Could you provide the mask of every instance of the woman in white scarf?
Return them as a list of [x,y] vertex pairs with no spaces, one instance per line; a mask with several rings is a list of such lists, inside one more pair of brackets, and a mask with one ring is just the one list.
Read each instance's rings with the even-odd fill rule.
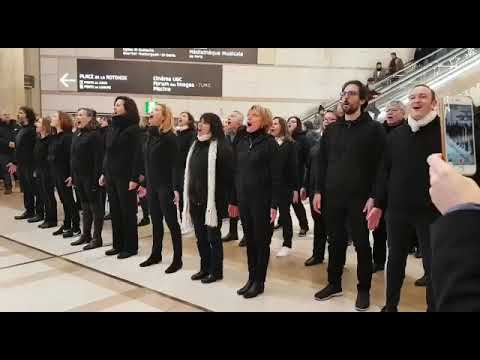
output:
[[192,276],[191,280],[200,280],[205,284],[214,282],[223,279],[223,245],[221,239],[221,232],[222,218],[227,212],[227,189],[231,189],[233,180],[233,158],[231,148],[226,144],[221,120],[216,114],[206,113],[200,118],[197,139],[191,147],[187,157],[186,163],[184,187],[184,206],[182,220],[182,227],[187,228],[193,223],[197,240],[197,244],[201,260],[200,271]]

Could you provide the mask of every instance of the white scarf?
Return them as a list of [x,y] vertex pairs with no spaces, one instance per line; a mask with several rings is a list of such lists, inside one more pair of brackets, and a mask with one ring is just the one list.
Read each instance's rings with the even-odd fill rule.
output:
[[284,137],[278,137],[280,138],[276,138],[276,140],[279,146],[280,144],[280,147],[283,143],[285,139]]
[[433,121],[437,116],[438,115],[436,111],[432,111],[428,114],[424,117],[424,118],[417,121],[412,118],[410,114],[408,117],[408,124],[410,127],[413,133],[417,133],[420,129],[421,128],[427,125]]
[[[216,174],[217,146],[218,145],[217,140],[212,140],[209,146],[208,157],[208,188],[207,207],[205,217],[205,225],[212,227],[217,227],[218,223],[217,210],[215,200]],[[188,192],[189,179],[190,181],[189,167],[191,156],[198,141],[206,141],[211,138],[211,134],[207,135],[199,135],[197,140],[192,144],[187,157],[184,182],[184,206],[182,214],[182,227],[185,229],[193,227],[190,213],[190,205]]]

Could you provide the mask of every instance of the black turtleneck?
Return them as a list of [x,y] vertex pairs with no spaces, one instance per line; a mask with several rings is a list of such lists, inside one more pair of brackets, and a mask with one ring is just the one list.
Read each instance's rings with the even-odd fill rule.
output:
[[48,150],[50,141],[53,137],[50,135],[43,138],[37,137],[34,149],[34,158],[35,168],[37,171],[41,170],[48,169]]
[[33,165],[33,150],[35,145],[36,139],[36,130],[34,125],[22,125],[16,136],[15,141],[15,161],[21,166],[29,165]]
[[72,139],[73,135],[71,132],[60,132],[60,133],[53,135],[49,143],[48,156],[48,160],[52,169],[57,176],[67,179],[71,175],[70,160]]
[[79,129],[73,136],[71,151],[71,172],[73,177],[91,177],[94,185],[96,184],[101,174],[104,152],[104,148],[103,137],[99,129]]
[[331,200],[342,204],[347,203],[350,199],[366,201],[369,197],[373,197],[377,171],[385,146],[385,132],[381,124],[371,119],[368,113],[364,112],[355,121],[339,121],[328,126],[323,135],[318,156],[319,165],[317,171],[316,192],[323,194]]

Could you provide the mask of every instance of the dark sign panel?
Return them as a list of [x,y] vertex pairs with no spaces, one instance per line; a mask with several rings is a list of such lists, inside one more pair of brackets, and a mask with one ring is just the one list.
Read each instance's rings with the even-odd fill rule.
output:
[[204,62],[225,63],[254,64],[258,64],[258,48],[114,48],[115,58],[124,59],[136,59],[159,60],[169,61],[190,62]]
[[78,59],[77,66],[78,88],[79,92],[123,93],[138,94],[150,94],[184,96],[222,97],[222,65],[206,65],[163,63],[140,62],[105,60]]

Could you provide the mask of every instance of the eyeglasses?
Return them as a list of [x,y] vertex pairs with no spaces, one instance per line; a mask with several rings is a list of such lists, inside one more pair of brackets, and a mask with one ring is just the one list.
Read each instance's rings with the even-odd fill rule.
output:
[[359,92],[353,91],[344,91],[340,93],[340,98],[349,97],[358,96],[359,94]]

